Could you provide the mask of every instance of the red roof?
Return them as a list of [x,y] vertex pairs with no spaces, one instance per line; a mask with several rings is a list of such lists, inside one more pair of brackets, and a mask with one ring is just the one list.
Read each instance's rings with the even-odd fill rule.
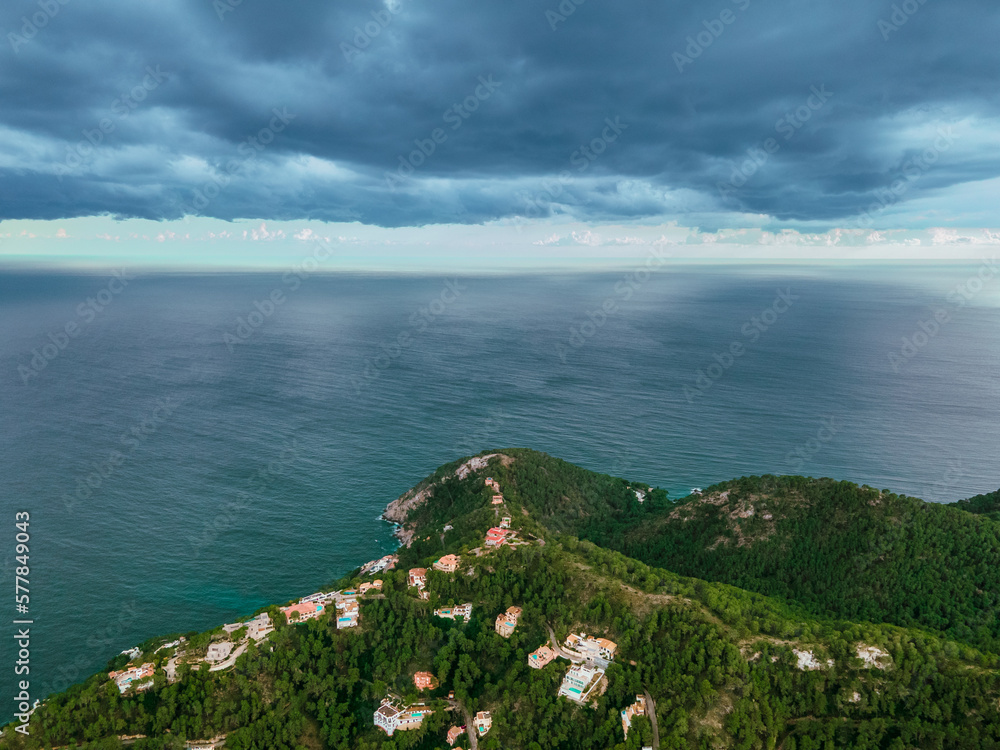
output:
[[508,532],[504,529],[495,527],[487,531],[486,536],[486,543],[498,544],[504,541],[505,537]]

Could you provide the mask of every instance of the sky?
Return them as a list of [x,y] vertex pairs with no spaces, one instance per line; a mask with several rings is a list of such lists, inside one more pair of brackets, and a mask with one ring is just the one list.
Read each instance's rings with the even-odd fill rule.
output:
[[412,267],[474,262],[479,265],[589,263],[668,244],[696,257],[965,257],[989,252],[997,237],[1000,164],[997,72],[1000,68],[1000,6],[989,0],[732,0],[651,2],[580,0],[478,2],[408,0],[262,3],[257,0],[160,0],[156,4],[100,0],[39,0],[4,4],[0,19],[0,264],[84,264],[128,256],[150,265],[250,266],[286,263],[302,255],[305,241],[329,237],[361,266]]

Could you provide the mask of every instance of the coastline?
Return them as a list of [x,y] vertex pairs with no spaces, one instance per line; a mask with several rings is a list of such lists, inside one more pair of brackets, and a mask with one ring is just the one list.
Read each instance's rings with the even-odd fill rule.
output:
[[[427,503],[432,498],[438,482],[425,479],[389,503],[379,518],[395,525],[393,536],[400,540],[400,546],[410,547],[416,531],[414,524],[406,524],[409,512]],[[471,472],[484,470],[492,458],[499,457],[503,465],[508,466],[513,462],[513,458],[501,452],[494,452],[484,455],[471,457],[458,465],[453,474],[458,479],[465,479]]]

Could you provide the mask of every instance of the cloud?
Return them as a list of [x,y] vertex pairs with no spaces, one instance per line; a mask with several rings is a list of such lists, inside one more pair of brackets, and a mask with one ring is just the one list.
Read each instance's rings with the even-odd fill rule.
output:
[[[926,3],[899,25],[890,2],[816,0],[807,10],[793,0],[733,0],[708,4],[586,3],[554,24],[546,5],[520,0],[489,6],[456,0],[301,4],[210,3],[203,0],[164,0],[153,5],[97,0],[54,5],[43,27],[32,26],[40,4],[7,4],[0,11],[3,110],[0,114],[0,219],[56,219],[97,215],[172,220],[191,213],[223,219],[318,220],[394,227],[488,222],[517,216],[597,223],[678,221],[712,230],[763,223],[824,231],[874,213],[869,229],[985,225],[996,200],[970,209],[970,192],[995,191],[1000,172],[1000,125],[994,73],[1000,63],[1000,14],[988,0]],[[679,71],[677,54],[691,58]],[[732,23],[716,22],[730,10]]]

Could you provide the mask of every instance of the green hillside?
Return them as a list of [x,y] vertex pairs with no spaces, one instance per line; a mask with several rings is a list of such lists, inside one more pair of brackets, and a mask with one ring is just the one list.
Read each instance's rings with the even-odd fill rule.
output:
[[1000,521],[1000,489],[994,492],[980,495],[965,500],[961,500],[951,504],[951,507],[955,507],[974,514],[983,515],[995,521]]
[[625,518],[613,523],[589,523],[578,532],[584,537],[647,562],[687,575],[713,580],[797,602],[815,614],[935,629],[955,639],[995,650],[1000,646],[1000,525],[986,515],[976,515],[946,506],[834,480],[768,476],[744,478],[720,484],[669,509],[654,510],[639,520]]
[[[388,509],[414,543],[399,550],[397,569],[376,574],[383,586],[360,597],[359,627],[339,630],[330,613],[297,625],[269,607],[276,629],[221,671],[209,672],[205,663],[182,662],[173,681],[161,669],[182,647],[159,648],[167,638],[150,640],[131,664],[154,664],[153,685],[144,692],[120,691],[104,672],[47,701],[31,718],[29,737],[4,729],[4,748],[184,748],[191,739],[223,738],[225,748],[251,750],[446,748],[446,731],[480,711],[490,711],[493,727],[477,741],[482,750],[627,750],[657,743],[659,748],[825,750],[836,748],[1000,748],[1000,659],[995,653],[927,631],[810,614],[802,606],[733,587],[679,575],[576,537],[575,531],[630,546],[659,539],[671,526],[702,521],[673,518],[712,503],[671,504],[663,492],[587,471],[530,450],[504,450],[470,470],[466,460],[444,466]],[[618,651],[583,706],[556,695],[570,662],[559,658],[540,670],[528,667],[528,654],[551,640],[550,629],[560,644],[572,631],[612,640]],[[373,714],[389,692],[408,705],[422,699],[428,712],[419,728],[387,735],[373,725]],[[619,713],[645,692],[654,700],[654,722],[637,716],[626,742]],[[242,630],[228,635],[220,629],[186,636],[185,653],[202,655],[209,644],[243,637]],[[742,527],[711,552],[774,540],[761,528]],[[494,632],[495,617],[513,605],[524,610],[509,639]],[[512,543],[487,549],[484,534],[508,517]],[[467,602],[474,605],[470,621],[442,619],[433,610]],[[881,503],[902,521],[913,501],[883,494]],[[417,670],[433,673],[439,685],[419,696],[411,678]],[[411,567],[427,568],[426,600],[407,581]],[[446,553],[461,556],[456,572],[432,571],[432,563]],[[358,571],[328,588],[343,589],[374,580]],[[867,503],[879,495],[841,488],[844,502]],[[960,517],[990,529],[991,521],[944,508],[942,518]],[[486,476],[497,479],[505,502],[493,506]],[[771,479],[728,484],[731,498]],[[790,490],[781,507],[806,503]],[[865,512],[848,505],[842,524]],[[666,552],[635,549],[645,557]],[[456,746],[471,746],[463,733]]]

